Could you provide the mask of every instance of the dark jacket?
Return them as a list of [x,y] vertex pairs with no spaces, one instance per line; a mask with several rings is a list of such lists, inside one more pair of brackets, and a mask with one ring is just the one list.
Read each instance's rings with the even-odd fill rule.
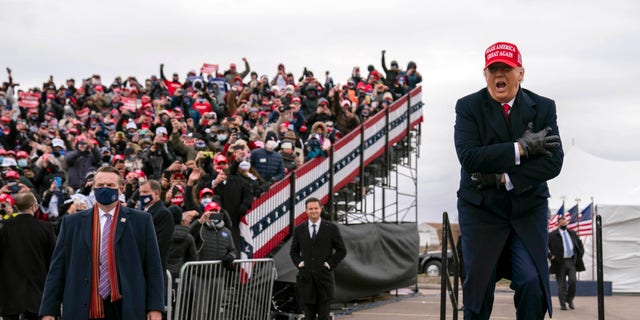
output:
[[36,220],[32,214],[19,214],[13,218],[0,222],[0,289],[0,315],[14,315],[25,312],[37,313],[39,309],[46,277],[56,240],[53,225],[50,223]]
[[231,232],[228,228],[224,227],[221,229],[213,228],[206,225],[202,225],[197,219],[191,226],[189,232],[195,238],[198,255],[201,261],[216,260],[221,260],[228,261],[237,258],[237,253]]
[[[122,296],[122,319],[145,319],[149,310],[164,311],[164,273],[162,269],[152,218],[149,214],[121,206],[115,233],[115,252]],[[65,216],[62,220],[60,232],[47,277],[39,315],[60,315],[60,305],[64,304],[64,311],[62,315],[65,320],[88,320],[91,283],[91,254],[93,208],[75,214]]]
[[[458,209],[464,258],[467,269],[473,268],[473,272],[468,272],[463,289],[464,306],[478,313],[485,298],[488,281],[497,266],[497,278],[511,278],[510,263],[498,263],[510,257],[504,246],[510,236],[515,233],[520,237],[533,260],[540,276],[548,307],[551,306],[547,257],[547,199],[550,195],[546,181],[555,177],[560,173],[563,157],[562,147],[555,148],[551,157],[541,156],[523,157],[519,166],[515,164],[514,141],[522,136],[529,122],[533,123],[533,131],[537,132],[546,127],[552,128],[550,135],[559,135],[556,119],[556,107],[554,101],[524,89],[519,89],[508,123],[504,116],[501,106],[491,98],[486,88],[462,98],[456,103],[456,121],[454,129],[454,139],[457,155],[461,164],[460,185],[458,192]],[[475,172],[492,174],[507,173],[514,187],[508,192],[504,187],[479,189],[470,176]]]
[[283,179],[285,174],[284,168],[284,164],[281,154],[275,151],[268,151],[264,148],[256,148],[251,153],[251,166],[256,169],[262,178],[266,181],[273,182],[278,181]]
[[163,203],[162,201],[158,201],[146,210],[152,216],[155,230],[157,237],[157,241],[161,258],[163,271],[167,269],[167,261],[170,247],[174,232],[175,225],[173,215]]
[[195,245],[195,241],[193,237],[189,232],[189,228],[182,225],[175,225],[174,233],[168,256],[168,269],[171,273],[174,279],[178,277],[181,268],[184,263],[191,261],[197,261],[198,259]]
[[[559,271],[564,258],[564,245],[562,236],[559,229],[556,229],[549,234],[549,254],[548,256],[551,262],[550,270],[550,274],[555,274]],[[585,271],[585,266],[583,260],[584,250],[583,243],[577,235],[575,231],[568,229],[567,230],[572,241],[576,266],[576,272]]]
[[68,183],[74,190],[80,187],[84,181],[86,173],[93,167],[97,167],[100,165],[101,155],[97,147],[94,147],[93,149],[83,152],[76,150],[69,152],[65,157],[68,170]]
[[[301,303],[315,303],[321,301],[331,300],[334,295],[334,277],[333,272],[337,266],[347,254],[338,226],[328,220],[322,219],[315,241],[312,240],[309,231],[309,221],[303,223],[298,226],[294,230],[290,252],[290,256],[297,269],[301,261],[304,261],[304,267],[299,269],[296,279],[296,286],[297,286]],[[324,265],[325,261],[330,267],[328,270]]]

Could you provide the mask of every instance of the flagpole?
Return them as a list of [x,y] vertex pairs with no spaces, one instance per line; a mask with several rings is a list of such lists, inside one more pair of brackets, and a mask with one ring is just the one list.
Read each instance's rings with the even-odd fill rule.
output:
[[592,196],[591,198],[592,208],[593,209],[592,214],[591,225],[592,223],[592,231],[591,236],[592,234],[592,280],[595,280],[595,258],[594,260],[595,252],[595,236],[593,230],[595,230],[594,226],[595,218],[597,215],[597,205],[593,205],[594,201]]
[[[580,209],[579,204],[581,200],[580,198],[576,198],[575,201],[576,201],[576,205],[577,211],[576,209],[577,221],[576,236],[579,231],[580,217]],[[579,282],[580,278],[580,272],[578,272],[577,275],[577,279]],[[573,217],[572,218],[573,220]]]

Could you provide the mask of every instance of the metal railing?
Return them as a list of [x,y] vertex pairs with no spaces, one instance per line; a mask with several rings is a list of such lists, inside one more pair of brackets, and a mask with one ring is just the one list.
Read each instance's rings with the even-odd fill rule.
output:
[[257,320],[262,319],[266,320],[270,319],[270,309],[273,284],[276,277],[276,271],[273,259],[236,259],[233,264],[235,268],[231,270],[223,265],[221,261],[210,261],[188,262],[181,268],[180,275],[177,281],[176,300],[173,317],[168,319],[180,320],[187,319],[226,319],[230,320],[245,319]]
[[[449,219],[447,212],[443,212],[442,235],[442,260],[441,285],[440,320],[446,320],[447,300],[447,293],[448,293],[453,311],[453,320],[458,320],[458,315],[459,301],[458,297],[459,285],[459,267],[460,263],[458,258],[458,254],[453,237]],[[449,274],[449,268],[448,245],[451,244],[452,259],[453,265],[453,285]]]

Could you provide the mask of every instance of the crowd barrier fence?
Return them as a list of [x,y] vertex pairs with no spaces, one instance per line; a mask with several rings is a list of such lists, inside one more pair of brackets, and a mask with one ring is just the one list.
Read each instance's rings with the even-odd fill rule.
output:
[[[175,308],[168,307],[168,319],[176,320],[197,319],[215,319],[236,320],[245,319],[250,320],[270,319],[270,309],[273,284],[277,276],[274,259],[236,259],[233,264],[236,270],[231,271],[223,265],[221,261],[208,261],[188,262],[181,269],[177,282],[175,301]],[[253,270],[247,278],[240,272],[241,268]]]

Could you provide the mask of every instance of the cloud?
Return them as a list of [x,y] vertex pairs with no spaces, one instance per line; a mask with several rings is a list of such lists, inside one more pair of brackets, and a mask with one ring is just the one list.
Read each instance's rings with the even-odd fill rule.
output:
[[0,18],[0,29],[5,30],[0,48],[4,63],[13,68],[16,80],[24,85],[38,86],[52,74],[58,81],[72,77],[78,79],[98,72],[107,83],[117,76],[133,75],[142,79],[159,72],[158,65],[164,61],[167,72],[178,72],[183,76],[188,70],[199,68],[203,62],[218,63],[224,68],[246,56],[255,72],[272,76],[281,61],[298,77],[306,65],[318,75],[329,69],[336,82],[344,83],[355,65],[365,68],[369,63],[380,69],[380,50],[387,49],[387,63],[395,59],[403,66],[414,60],[423,76],[425,111],[420,163],[421,211],[430,212],[423,219],[439,221],[441,212],[447,210],[454,216],[459,165],[453,147],[453,108],[457,99],[483,87],[483,50],[495,41],[512,41],[521,48],[526,69],[524,86],[557,102],[558,120],[565,144],[572,141],[598,156],[625,159],[640,159],[639,100],[636,88],[640,80],[640,24],[637,18],[640,2],[629,0],[609,0],[604,11],[602,1],[561,2],[557,1],[405,1],[329,1],[310,3],[290,0],[273,2],[250,0],[228,2],[189,0],[177,2],[138,0],[98,2],[74,0],[59,2],[38,0],[4,2]]

